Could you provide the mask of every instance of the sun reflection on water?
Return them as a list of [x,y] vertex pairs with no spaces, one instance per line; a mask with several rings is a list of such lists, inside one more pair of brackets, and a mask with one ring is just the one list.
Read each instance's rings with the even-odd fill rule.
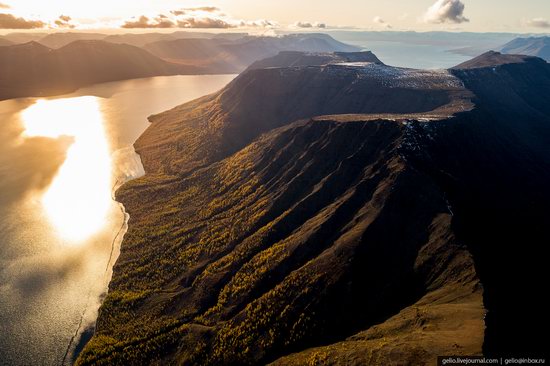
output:
[[41,200],[48,217],[62,237],[74,243],[79,243],[101,230],[105,225],[111,202],[111,159],[99,101],[97,97],[80,97],[54,100],[40,100],[22,112],[22,119],[25,130],[24,135],[30,137],[38,136],[56,138],[69,135],[74,141],[67,151],[67,157],[51,184],[43,194]]

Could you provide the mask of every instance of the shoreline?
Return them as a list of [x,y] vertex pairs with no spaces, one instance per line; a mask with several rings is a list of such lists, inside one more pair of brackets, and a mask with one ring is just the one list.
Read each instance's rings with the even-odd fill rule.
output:
[[[116,201],[116,192],[125,184],[135,179],[142,177],[145,173],[141,158],[135,149],[133,145],[121,149],[132,148],[133,154],[139,173],[134,175],[128,174],[122,179],[117,179],[114,184],[111,193],[111,199],[118,205],[123,217],[122,223],[119,229],[116,233],[111,244],[111,249],[104,276],[104,283],[105,291],[99,295],[99,307],[93,310],[97,313],[92,323],[84,326],[82,323],[89,309],[87,307],[82,314],[81,321],[76,331],[67,348],[67,350],[61,365],[73,365],[87,344],[95,334],[97,319],[99,315],[99,310],[109,291],[109,285],[112,278],[114,265],[118,258],[125,235],[129,228],[128,224],[130,217],[122,202]],[[120,149],[112,153],[112,155],[117,151],[122,150]]]

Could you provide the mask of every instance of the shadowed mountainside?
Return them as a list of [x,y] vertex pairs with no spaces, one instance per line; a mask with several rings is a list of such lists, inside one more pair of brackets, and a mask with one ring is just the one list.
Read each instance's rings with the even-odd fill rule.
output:
[[57,50],[53,50],[36,42],[22,44],[0,48],[0,100],[20,97],[53,95],[66,93],[86,85],[103,82],[162,75],[170,75],[195,72],[196,69],[168,63],[137,47],[126,45],[118,45],[101,41],[75,41]]
[[513,40],[501,47],[500,52],[507,54],[518,54],[534,56],[550,61],[550,37],[530,37],[526,38],[517,38]]
[[486,318],[487,330],[484,349],[487,354],[515,355],[520,354],[544,355],[546,347],[539,335],[548,325],[547,304],[540,290],[542,279],[550,276],[545,261],[549,236],[546,228],[550,218],[550,194],[548,190],[550,177],[550,65],[539,58],[526,58],[524,62],[474,69],[453,71],[475,95],[476,112],[463,124],[453,125],[450,121],[445,124],[445,133],[437,143],[436,153],[431,154],[437,167],[444,166],[446,174],[440,178],[455,209],[456,217],[455,225],[462,241],[467,243],[475,259],[478,272],[485,289],[484,298],[488,313]]
[[539,59],[513,60],[484,56],[465,66],[448,71],[427,71],[393,68],[369,62],[340,62],[311,66],[248,70],[219,92],[150,118],[153,124],[135,144],[148,174],[123,186],[116,194],[132,217],[106,300],[101,308],[94,337],[82,353],[76,364],[143,364],[176,362],[180,364],[340,364],[344,365],[432,364],[438,354],[494,354],[541,353],[546,347],[538,335],[548,321],[542,292],[548,273],[543,254],[549,238],[543,227],[550,219],[548,185],[550,181],[550,67]]
[[157,56],[172,62],[188,65],[202,65],[211,73],[237,73],[241,72],[254,62],[269,57],[275,56],[281,51],[320,52],[348,52],[359,51],[359,48],[342,43],[325,34],[311,34],[295,34],[278,37],[246,37],[229,39],[220,37],[210,39],[181,39],[155,42],[145,45],[145,49]]
[[429,71],[395,68],[376,63],[338,63],[316,66],[249,70],[236,79],[219,93],[150,117],[150,121],[155,124],[155,129],[149,129],[139,138],[136,144],[144,162],[151,169],[169,172],[187,173],[236,152],[262,133],[300,119],[321,115],[345,114],[391,114],[422,113],[428,117],[446,116],[457,110],[468,110],[471,106],[469,99],[470,95],[459,80],[446,71]]

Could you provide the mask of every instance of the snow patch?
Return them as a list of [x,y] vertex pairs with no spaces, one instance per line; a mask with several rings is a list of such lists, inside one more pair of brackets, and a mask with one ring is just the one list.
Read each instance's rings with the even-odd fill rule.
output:
[[368,62],[344,62],[329,65],[334,67],[347,68],[359,72],[358,78],[368,78],[377,81],[383,86],[391,88],[437,89],[461,89],[465,87],[462,82],[447,70],[423,70],[394,67],[376,63]]

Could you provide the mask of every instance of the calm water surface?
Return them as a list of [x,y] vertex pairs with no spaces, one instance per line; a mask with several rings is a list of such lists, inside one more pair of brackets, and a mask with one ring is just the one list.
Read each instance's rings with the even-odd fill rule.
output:
[[94,324],[101,298],[105,292],[111,276],[111,268],[118,255],[119,245],[126,228],[126,216],[122,206],[113,200],[113,191],[123,181],[143,175],[142,166],[132,147],[133,142],[148,127],[147,116],[220,89],[233,79],[234,75],[213,76],[178,76],[141,79],[96,85],[62,97],[43,99],[26,98],[0,102],[0,365],[53,365],[70,364],[83,331]]
[[472,57],[450,52],[453,47],[441,45],[433,45],[413,44],[397,42],[381,41],[372,41],[359,42],[355,41],[349,42],[350,43],[371,51],[383,62],[388,65],[402,67],[425,69],[445,69],[455,66],[472,58]]

